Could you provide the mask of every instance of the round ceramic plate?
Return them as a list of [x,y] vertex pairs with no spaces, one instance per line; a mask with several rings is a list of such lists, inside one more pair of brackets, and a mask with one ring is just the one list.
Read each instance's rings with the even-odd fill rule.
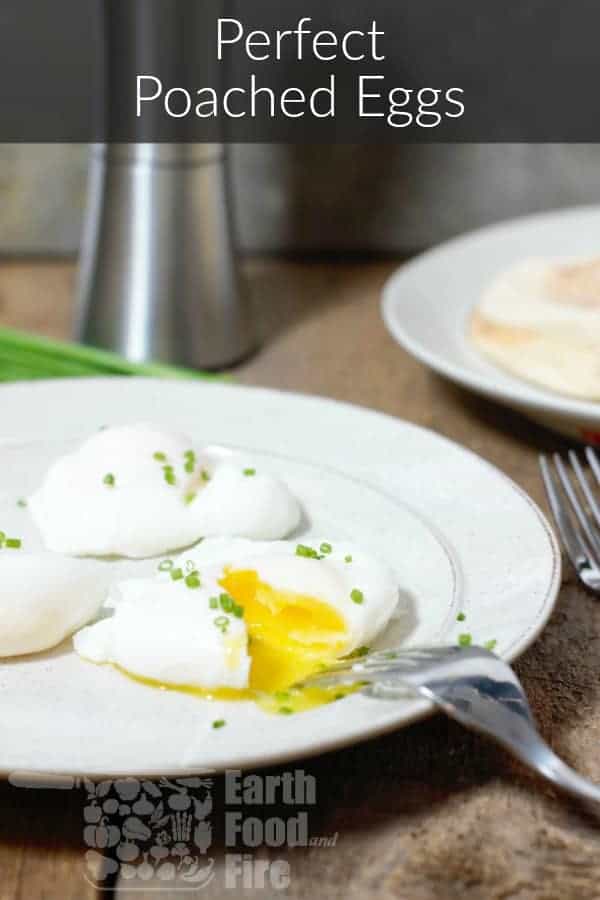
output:
[[[468,630],[476,642],[497,640],[497,653],[512,660],[536,637],[550,614],[560,581],[560,557],[553,535],[539,510],[513,483],[475,455],[429,432],[374,412],[323,399],[209,382],[166,381],[130,378],[41,382],[0,387],[3,435],[0,444],[0,520],[2,529],[23,537],[25,551],[40,545],[27,511],[16,502],[36,485],[50,461],[73,445],[73,441],[103,425],[149,420],[186,432],[199,441],[247,450],[261,467],[284,477],[302,502],[306,516],[296,536],[324,535],[351,538],[390,564],[398,575],[403,611],[380,638],[379,646],[455,643],[459,632]],[[213,702],[137,684],[111,669],[82,662],[66,642],[48,653],[0,661],[2,716],[0,770],[93,775],[171,774],[273,763],[334,748],[405,725],[431,711],[430,704],[420,700],[380,700],[357,694],[325,707],[288,717],[269,715],[249,703]],[[155,561],[115,562],[115,573],[153,570]],[[211,722],[225,717],[227,726],[214,731]],[[457,612],[464,611],[466,619],[457,623]]]
[[574,209],[522,218],[485,228],[443,244],[403,266],[388,280],[383,293],[383,318],[390,332],[401,345],[426,365],[464,386],[515,407],[545,424],[588,441],[600,443],[600,403],[580,401],[535,386],[505,372],[486,360],[467,339],[467,325],[472,309],[478,302],[485,287],[499,272],[528,257],[550,257],[561,258],[594,256],[598,254],[598,234],[600,230],[600,207],[583,207]]

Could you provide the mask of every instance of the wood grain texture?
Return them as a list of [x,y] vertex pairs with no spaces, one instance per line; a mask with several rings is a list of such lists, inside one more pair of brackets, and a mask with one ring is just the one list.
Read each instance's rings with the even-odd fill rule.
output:
[[[406,900],[596,900],[600,897],[600,835],[598,821],[558,796],[495,746],[438,716],[391,735],[301,763],[317,780],[317,805],[308,811],[311,835],[338,835],[335,847],[259,851],[259,855],[290,861],[292,881],[288,889],[226,890],[223,881],[223,779],[216,779],[213,853],[218,875],[200,894],[207,898],[238,897],[289,898]],[[392,266],[380,263],[366,265],[253,261],[246,268],[264,335],[263,349],[234,373],[244,383],[322,394],[367,406],[419,423],[466,445],[502,469],[544,506],[536,459],[538,451],[562,448],[561,440],[510,411],[459,390],[433,376],[399,349],[387,334],[379,317],[379,291]],[[516,664],[543,734],[557,752],[582,772],[600,783],[600,604],[580,588],[567,567],[558,607],[544,634]],[[0,846],[0,900],[87,897],[92,890],[83,879],[82,798],[77,792],[32,792],[3,785],[0,790],[3,813]],[[67,333],[71,304],[72,269],[65,264],[0,264],[0,321],[58,335]],[[177,898],[186,894],[151,883],[140,893],[122,881],[116,890],[120,900],[148,897]],[[252,810],[262,819],[274,814],[272,806]]]

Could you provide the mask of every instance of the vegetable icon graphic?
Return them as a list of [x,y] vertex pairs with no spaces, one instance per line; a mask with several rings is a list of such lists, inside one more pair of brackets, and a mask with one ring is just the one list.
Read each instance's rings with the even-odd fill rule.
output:
[[112,847],[119,843],[121,836],[120,828],[109,824],[106,817],[102,817],[99,824],[95,825],[88,825],[84,830],[84,841],[89,847],[93,847],[101,849]]

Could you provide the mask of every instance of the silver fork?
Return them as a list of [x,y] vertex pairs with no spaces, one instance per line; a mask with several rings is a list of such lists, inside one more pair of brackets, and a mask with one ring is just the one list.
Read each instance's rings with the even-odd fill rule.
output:
[[[568,454],[571,474],[558,453],[553,455],[554,475],[549,460],[544,456],[540,456],[539,461],[543,480],[551,511],[566,552],[581,582],[592,591],[600,593],[600,504],[594,495],[592,487],[576,452],[571,449]],[[600,485],[600,462],[594,450],[587,446],[584,452],[596,485]]]
[[304,680],[302,685],[333,686],[361,683],[372,696],[387,698],[406,694],[406,689],[431,701],[453,719],[468,727],[490,736],[558,788],[579,799],[596,805],[600,804],[600,788],[571,769],[551,750],[538,733],[524,690],[511,668],[490,651],[475,646],[466,648],[452,646],[376,651],[359,658],[343,660],[331,667]]

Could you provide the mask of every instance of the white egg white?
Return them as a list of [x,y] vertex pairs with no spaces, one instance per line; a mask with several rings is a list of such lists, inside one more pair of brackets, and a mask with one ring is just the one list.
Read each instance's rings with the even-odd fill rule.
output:
[[106,595],[108,583],[108,567],[93,561],[71,559],[50,553],[32,553],[4,550],[0,552],[0,657],[6,657],[39,652],[53,647],[96,616]]
[[258,539],[273,539],[289,534],[297,525],[301,515],[299,504],[282,482],[266,473],[256,470],[234,454],[224,456],[197,448],[188,437],[165,431],[156,426],[142,424],[110,428],[100,431],[87,440],[73,453],[59,459],[50,467],[40,487],[29,500],[29,509],[47,547],[56,552],[73,555],[119,555],[135,558],[150,557],[190,545],[201,537],[212,535],[237,535]]
[[236,689],[247,687],[250,661],[247,651],[247,636],[243,621],[234,616],[228,617],[227,630],[222,630],[215,621],[223,617],[221,611],[212,609],[209,604],[210,592],[205,588],[190,590],[183,581],[132,579],[119,585],[115,594],[106,606],[115,610],[112,616],[82,630],[74,636],[74,649],[83,658],[96,663],[111,663],[136,676],[165,685],[210,688],[226,687]]

